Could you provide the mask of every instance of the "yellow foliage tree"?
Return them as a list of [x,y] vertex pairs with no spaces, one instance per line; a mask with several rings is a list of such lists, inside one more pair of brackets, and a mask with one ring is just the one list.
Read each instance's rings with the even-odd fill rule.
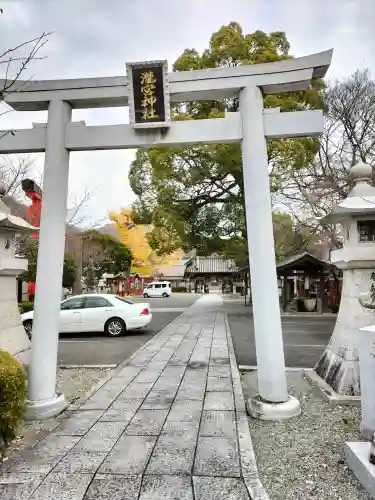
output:
[[118,234],[121,242],[131,250],[133,258],[131,271],[144,276],[155,276],[159,274],[161,270],[174,265],[177,261],[183,257],[184,253],[182,250],[178,250],[169,255],[161,257],[157,255],[155,251],[150,246],[146,235],[153,230],[153,225],[138,225],[133,222],[131,209],[124,209],[117,213],[110,214],[110,219],[116,223]]

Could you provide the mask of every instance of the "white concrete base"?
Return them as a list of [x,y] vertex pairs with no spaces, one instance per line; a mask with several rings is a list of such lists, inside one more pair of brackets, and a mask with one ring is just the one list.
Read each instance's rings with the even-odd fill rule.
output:
[[68,407],[68,403],[67,403],[63,394],[56,394],[54,397],[47,400],[39,401],[32,401],[28,400],[26,401],[25,416],[25,420],[45,420],[53,417],[60,414]]
[[322,398],[328,402],[331,407],[334,407],[338,405],[355,406],[361,406],[361,396],[353,396],[341,395],[334,391],[330,385],[312,369],[306,369],[305,372],[305,377],[317,391]]
[[349,468],[360,482],[372,499],[375,499],[375,465],[373,465],[369,462],[370,442],[347,442],[345,452],[347,464]]
[[301,409],[299,401],[296,397],[289,396],[288,401],[280,403],[271,403],[265,402],[259,399],[259,395],[254,398],[249,398],[247,401],[247,410],[249,415],[254,418],[262,420],[273,420],[271,421],[285,420],[297,416],[301,413]]

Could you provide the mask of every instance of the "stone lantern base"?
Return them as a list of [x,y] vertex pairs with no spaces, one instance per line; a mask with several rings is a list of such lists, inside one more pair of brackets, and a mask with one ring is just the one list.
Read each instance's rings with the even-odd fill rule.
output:
[[[0,269],[0,276],[0,349],[8,352],[18,359],[23,365],[28,365],[30,360],[30,352],[31,344],[22,325],[20,314],[18,307],[17,294],[17,282],[16,277],[19,273],[19,271],[11,273],[9,270]],[[20,261],[19,264],[25,264],[27,267],[27,261],[23,259],[16,259]]]

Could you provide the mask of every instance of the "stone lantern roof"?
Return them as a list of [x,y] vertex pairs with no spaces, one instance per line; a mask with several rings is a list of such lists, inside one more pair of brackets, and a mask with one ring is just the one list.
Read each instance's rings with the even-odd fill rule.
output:
[[10,209],[3,203],[3,198],[6,192],[6,186],[0,182],[0,229],[12,230],[16,232],[36,232],[40,229],[33,226],[20,217],[12,215]]
[[373,171],[370,165],[360,162],[352,167],[350,171],[350,175],[353,181],[353,185],[345,199],[334,205],[332,211],[321,219],[321,222],[326,223],[331,223],[340,222],[348,216],[357,214],[366,215],[375,214],[375,188],[372,184]]

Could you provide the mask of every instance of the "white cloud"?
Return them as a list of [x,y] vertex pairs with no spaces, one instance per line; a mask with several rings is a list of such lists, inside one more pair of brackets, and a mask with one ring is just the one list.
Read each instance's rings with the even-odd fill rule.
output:
[[[372,33],[375,22],[375,0],[298,0],[232,0],[192,0],[181,2],[142,0],[137,2],[110,0],[1,0],[4,14],[0,16],[0,49],[13,46],[44,31],[54,31],[43,53],[49,57],[33,64],[28,73],[38,79],[108,76],[125,73],[125,61],[131,61],[167,58],[171,66],[183,49],[194,47],[202,51],[208,44],[210,35],[222,25],[235,21],[240,22],[246,33],[259,29],[267,31],[285,30],[291,43],[291,51],[296,57],[333,47],[335,51],[330,76],[339,77],[354,71],[358,67],[370,67],[375,77],[375,38]],[[70,175],[71,197],[79,198],[86,188],[97,193],[86,208],[90,219],[93,223],[106,216],[109,210],[115,210],[130,203],[133,197],[127,179],[129,166],[134,154],[131,150],[130,151],[72,153]],[[128,119],[125,109],[76,110],[72,115],[75,120],[85,119],[88,124],[124,123]],[[46,121],[46,113],[12,112],[0,118],[0,129],[30,127],[32,122]],[[37,155],[37,164],[42,167],[43,155]]]

